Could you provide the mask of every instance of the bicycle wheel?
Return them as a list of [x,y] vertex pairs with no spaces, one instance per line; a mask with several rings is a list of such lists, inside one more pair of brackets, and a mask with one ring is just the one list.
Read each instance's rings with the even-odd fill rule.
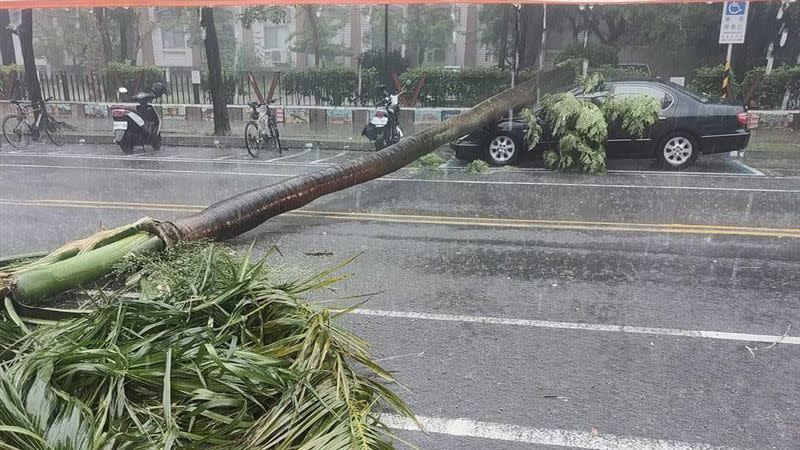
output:
[[269,124],[269,129],[271,137],[275,143],[276,149],[282,156],[283,150],[281,143],[277,126],[274,122]]
[[48,115],[44,117],[44,121],[43,125],[46,132],[48,136],[51,141],[55,146],[59,146],[63,145],[65,140],[64,136],[63,127],[63,123],[59,122],[51,116]]
[[260,150],[260,139],[258,127],[256,123],[252,121],[247,123],[245,130],[245,142],[248,153],[254,158],[257,158]]
[[10,115],[5,117],[2,124],[2,131],[7,142],[13,147],[19,149],[24,149],[30,143],[32,131],[30,126],[22,115]]

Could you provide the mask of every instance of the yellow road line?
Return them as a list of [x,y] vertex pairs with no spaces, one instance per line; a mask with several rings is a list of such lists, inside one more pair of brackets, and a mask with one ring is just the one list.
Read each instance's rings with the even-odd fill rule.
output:
[[[800,228],[775,228],[720,225],[704,225],[673,223],[669,224],[591,221],[524,219],[406,214],[305,210],[300,209],[284,214],[296,217],[313,217],[343,220],[374,221],[379,222],[429,224],[482,227],[553,229],[614,231],[683,234],[726,235],[769,237],[783,237],[800,238]],[[38,206],[101,209],[144,210],[178,212],[193,212],[201,210],[204,206],[200,205],[159,203],[119,202],[53,199],[35,200],[22,200],[0,199],[0,204],[18,206]]]

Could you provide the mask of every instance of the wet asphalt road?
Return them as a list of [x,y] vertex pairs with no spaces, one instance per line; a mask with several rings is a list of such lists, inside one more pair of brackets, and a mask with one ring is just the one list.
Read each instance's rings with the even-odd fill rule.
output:
[[[470,176],[454,161],[438,172],[402,172],[316,201],[303,213],[279,217],[234,240],[238,247],[256,240],[261,251],[276,242],[284,254],[283,263],[300,271],[324,267],[361,252],[346,270],[356,275],[341,285],[341,295],[377,292],[366,305],[374,314],[346,318],[347,324],[374,344],[375,353],[408,390],[401,392],[418,414],[432,418],[480,421],[475,437],[461,437],[463,429],[453,426],[448,433],[399,432],[426,450],[555,448],[543,430],[563,430],[612,439],[612,448],[645,448],[656,439],[670,441],[665,448],[700,444],[744,448],[800,449],[800,345],[781,343],[774,346],[726,336],[719,339],[692,336],[691,330],[780,336],[800,335],[800,178],[763,176],[727,158],[704,158],[691,174],[654,172],[647,161],[612,161],[610,174],[600,177],[553,174],[534,168]],[[337,152],[297,151],[250,160],[243,151],[183,148],[128,157],[107,146],[69,146],[58,149],[39,147],[17,153],[0,152],[0,254],[46,249],[103,227],[129,222],[145,215],[167,220],[241,191],[359,156]],[[499,425],[515,425],[550,446],[509,441],[517,434]],[[603,324],[669,329],[668,334],[603,330]],[[588,329],[563,324],[589,324]]]

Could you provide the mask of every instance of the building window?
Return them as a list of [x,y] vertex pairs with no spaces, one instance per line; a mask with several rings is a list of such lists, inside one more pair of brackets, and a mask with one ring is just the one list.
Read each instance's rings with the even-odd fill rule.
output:
[[175,9],[157,9],[157,15],[162,41],[162,48],[167,49],[186,50],[186,34],[184,30],[183,25],[180,21],[179,11]]
[[263,36],[264,34],[264,49],[276,49],[283,48],[289,36],[289,27],[286,25],[275,25],[269,24],[264,26]]

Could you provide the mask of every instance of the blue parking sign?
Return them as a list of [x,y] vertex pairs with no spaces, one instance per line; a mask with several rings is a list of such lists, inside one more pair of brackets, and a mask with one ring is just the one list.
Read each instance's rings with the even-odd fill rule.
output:
[[732,1],[732,2],[726,3],[725,15],[736,16],[741,16],[745,15],[745,12],[747,8],[747,2]]
[[748,11],[748,1],[729,1],[724,3],[722,14],[722,18],[720,26],[719,44],[739,44],[743,43],[745,39]]

